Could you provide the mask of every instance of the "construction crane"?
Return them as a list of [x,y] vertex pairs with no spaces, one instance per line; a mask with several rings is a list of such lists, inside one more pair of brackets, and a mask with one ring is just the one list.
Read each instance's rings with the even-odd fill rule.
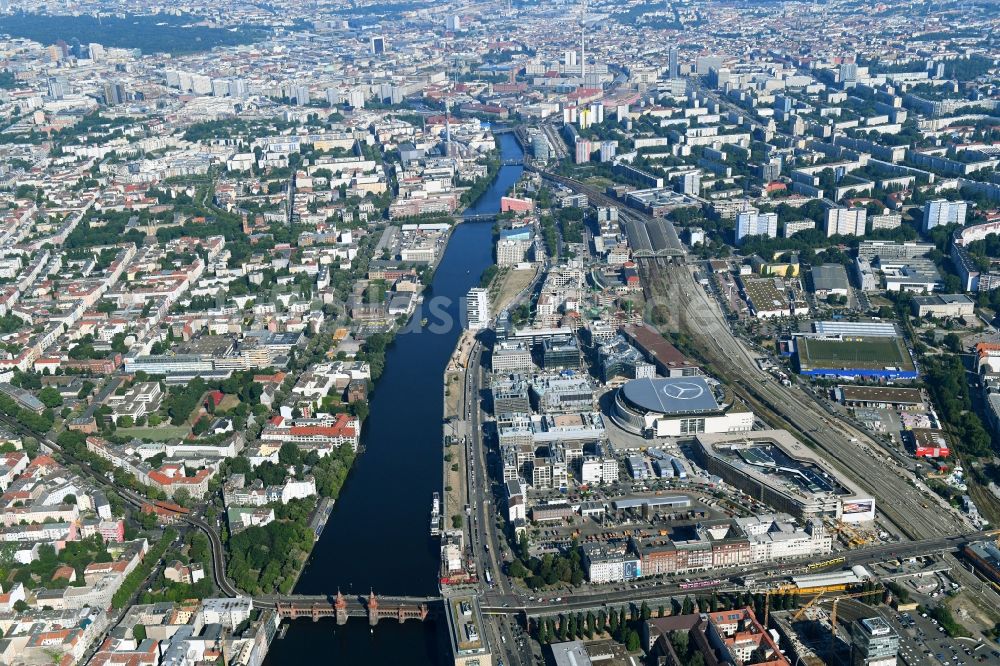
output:
[[794,622],[799,620],[803,614],[819,600],[826,593],[825,589],[817,594],[805,604],[793,615],[792,620]]
[[775,587],[770,587],[765,590],[764,617],[764,627],[768,625],[770,605],[770,597],[773,592],[787,592],[794,587],[786,583],[785,584],[781,584]]
[[842,534],[846,534],[849,548],[856,548],[866,543],[870,540],[856,530],[856,529],[844,522],[838,522],[838,527]]
[[[883,590],[880,584],[879,586],[872,590],[862,591],[852,593],[842,594],[832,598],[832,602],[833,608],[831,616],[831,626],[836,622],[836,612],[837,604],[842,600],[867,596]],[[807,610],[818,602],[823,597],[827,594],[827,590],[822,590],[809,600],[808,602],[798,609],[792,617],[792,621],[798,621]]]
[[830,636],[827,654],[828,659],[826,663],[832,663],[833,653],[837,631],[837,608],[840,601],[844,599],[850,599],[867,596],[884,589],[880,583],[872,590],[862,591],[841,595],[833,599],[830,620]]
[[831,618],[831,625],[835,625],[837,604],[844,599],[851,599],[868,596],[884,590],[883,586],[881,584],[877,584],[875,588],[871,590],[861,591],[839,595],[833,599]]

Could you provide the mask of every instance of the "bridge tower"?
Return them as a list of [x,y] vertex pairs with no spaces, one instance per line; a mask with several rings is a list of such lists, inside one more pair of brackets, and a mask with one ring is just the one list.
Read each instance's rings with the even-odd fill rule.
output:
[[338,590],[335,602],[336,621],[338,625],[345,625],[348,619],[347,604],[346,599],[338,589]]
[[371,591],[368,600],[367,609],[369,622],[370,626],[375,626],[378,621],[378,602],[373,591]]

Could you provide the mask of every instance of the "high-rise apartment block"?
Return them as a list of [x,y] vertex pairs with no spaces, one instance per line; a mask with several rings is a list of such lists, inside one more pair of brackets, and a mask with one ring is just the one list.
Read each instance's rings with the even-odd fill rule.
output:
[[740,243],[742,239],[748,236],[766,236],[774,239],[777,235],[777,230],[778,218],[776,213],[760,213],[754,209],[746,212],[739,213],[737,217],[736,238],[736,242]]
[[477,287],[470,290],[463,300],[462,305],[463,322],[466,329],[473,331],[481,330],[488,327],[490,321],[489,304],[489,297],[486,289]]
[[867,208],[831,208],[826,211],[826,237],[837,235],[847,235],[862,236],[866,233],[867,219]]
[[965,225],[968,204],[964,201],[950,201],[943,199],[937,199],[926,203],[923,212],[923,228],[925,232],[937,226],[952,224]]

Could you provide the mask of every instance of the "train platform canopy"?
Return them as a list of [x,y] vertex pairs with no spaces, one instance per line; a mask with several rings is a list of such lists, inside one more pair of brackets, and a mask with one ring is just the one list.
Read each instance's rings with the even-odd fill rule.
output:
[[626,232],[635,257],[651,257],[684,255],[684,251],[674,225],[668,220],[657,218],[652,218],[648,220],[630,219],[626,222]]
[[862,583],[872,578],[872,574],[863,566],[857,565],[848,570],[792,576],[792,583],[800,590],[812,590],[819,591],[823,589],[841,589]]

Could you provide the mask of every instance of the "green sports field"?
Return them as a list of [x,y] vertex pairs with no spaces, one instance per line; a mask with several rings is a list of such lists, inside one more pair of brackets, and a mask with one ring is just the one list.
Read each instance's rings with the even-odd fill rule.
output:
[[846,368],[866,370],[879,370],[890,367],[894,367],[911,371],[915,369],[913,362],[901,338],[847,337],[843,340],[803,338],[798,339],[798,353],[800,365],[804,369],[837,369]]

